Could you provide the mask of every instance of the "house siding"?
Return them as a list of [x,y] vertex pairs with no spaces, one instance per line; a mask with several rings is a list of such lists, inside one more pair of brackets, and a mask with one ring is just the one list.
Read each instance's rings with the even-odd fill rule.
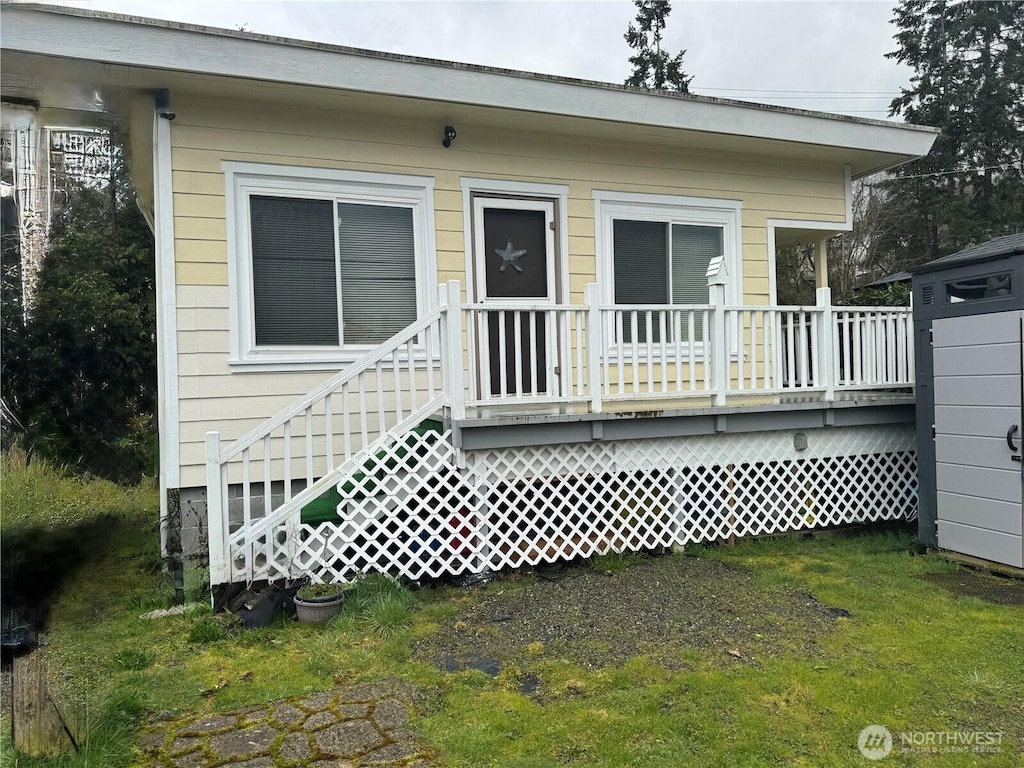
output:
[[643,143],[642,128],[637,128],[637,144],[605,144],[587,139],[576,141],[530,131],[530,115],[515,116],[516,131],[459,123],[456,143],[447,151],[440,145],[440,121],[322,110],[314,112],[263,105],[205,100],[178,95],[171,132],[177,293],[178,378],[180,398],[182,487],[204,485],[204,432],[216,429],[228,443],[328,377],[330,372],[273,373],[229,368],[230,341],[225,180],[220,163],[227,160],[431,176],[436,180],[434,193],[437,282],[466,279],[462,176],[568,185],[569,301],[582,303],[585,285],[596,281],[594,189],[741,200],[743,292],[746,304],[769,304],[770,287],[766,220],[770,218],[842,223],[846,214],[844,168],[763,157],[680,151]]

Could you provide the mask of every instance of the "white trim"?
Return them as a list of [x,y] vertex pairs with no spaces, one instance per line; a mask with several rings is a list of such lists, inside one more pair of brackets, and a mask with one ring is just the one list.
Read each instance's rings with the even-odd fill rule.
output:
[[[682,96],[631,89],[621,86],[407,57],[259,35],[64,8],[27,8],[11,5],[4,10],[4,50],[158,71],[196,73],[438,101],[660,127],[885,153],[881,158],[862,158],[857,171],[878,170],[925,155],[937,137],[937,130],[884,121],[854,118],[698,96]],[[123,76],[112,70],[111,85]]]
[[288,165],[284,164],[260,163],[224,160],[221,164],[225,174],[246,174],[273,177],[286,177],[344,183],[355,183],[386,186],[405,186],[433,190],[435,182],[434,176],[380,173],[376,172]]
[[[555,304],[568,303],[570,295],[568,215],[569,185],[516,180],[472,177],[460,177],[463,201],[463,215],[466,297],[469,304],[477,303],[483,298],[479,286],[482,282],[482,276],[476,265],[475,221],[474,200],[488,201],[487,197],[474,198],[475,194],[492,196],[495,203],[505,203],[530,202],[516,198],[530,198],[536,204],[553,206],[557,243],[552,251],[555,274],[549,288]],[[472,392],[477,393],[479,373],[474,365],[479,365],[479,354],[477,361],[470,369],[470,387]],[[553,237],[549,230],[547,237],[550,248]],[[485,340],[481,337],[479,342],[482,346]]]
[[556,303],[567,303],[570,295],[568,213],[569,185],[499,179],[459,177],[463,196],[463,216],[467,301],[472,304],[478,298],[475,293],[472,198],[473,194],[505,195],[554,199],[557,203],[556,219],[557,245]]
[[843,232],[852,231],[853,227],[852,169],[848,164],[844,168],[844,200],[845,220],[841,222],[827,222],[795,219],[773,218],[766,219],[769,277],[769,304],[778,305],[777,284],[777,259],[776,228],[802,229]]
[[728,295],[730,304],[743,304],[742,243],[742,201],[685,196],[593,190],[597,281],[602,302],[609,305],[614,303],[614,265],[612,250],[612,220],[626,218],[655,221],[672,221],[723,227],[723,249],[729,276]]
[[777,288],[777,264],[776,229],[805,229],[823,231],[843,232],[852,230],[852,225],[844,222],[826,222],[802,220],[774,219],[770,218],[766,220],[769,275],[769,304],[778,305]]
[[470,190],[474,192],[499,194],[504,193],[525,196],[567,198],[569,193],[568,185],[500,179],[465,177],[460,177],[460,187],[464,190]]
[[251,252],[248,198],[251,193],[363,202],[408,207],[413,213],[417,294],[417,315],[421,316],[435,305],[436,263],[435,224],[433,202],[434,177],[228,161],[223,161],[227,208],[228,269],[231,336],[229,365],[233,368],[256,367],[260,370],[322,370],[353,362],[374,345],[350,345],[323,347],[256,347],[255,342],[255,322],[252,304]]
[[[475,306],[494,304],[503,308],[521,305],[525,307],[552,306],[558,305],[559,287],[557,277],[560,264],[565,261],[558,252],[552,227],[555,221],[556,199],[532,199],[501,197],[474,197],[472,201],[473,227],[473,272],[467,276],[467,285],[472,279]],[[483,218],[485,209],[537,211],[543,213],[545,218],[544,235],[546,252],[547,296],[509,297],[488,298],[486,288],[486,261],[491,255],[486,252]],[[479,390],[475,387],[471,390],[475,397],[485,400],[484,391],[490,392],[491,382],[484,382],[479,368],[481,359],[488,354],[488,333],[479,327],[475,353],[477,358],[473,363],[473,381],[479,382]],[[547,381],[552,382],[559,355],[548,352],[545,357]],[[524,355],[524,365],[528,356]]]
[[624,192],[594,189],[593,194],[594,201],[600,203],[615,203],[665,207],[711,209],[715,210],[738,211],[742,210],[743,204],[741,200],[709,198],[694,196],[669,195],[646,193]]
[[180,487],[180,404],[179,399],[174,214],[170,133],[171,121],[162,118],[155,109],[153,119],[153,214],[155,261],[155,283],[158,305],[156,314],[157,328],[158,419],[159,473],[161,524],[161,550],[166,555],[168,502],[168,490]]
[[[537,304],[548,303],[553,305],[558,303],[557,265],[560,260],[551,226],[555,219],[555,200],[534,200],[530,199],[477,197],[473,200],[474,244],[474,268],[473,275],[475,299],[473,303],[484,304],[490,302],[500,304]],[[485,261],[491,256],[484,251],[483,211],[488,208],[544,212],[545,216],[545,245],[549,252],[546,267],[548,287],[547,297],[500,297],[492,299],[486,295],[486,276]]]
[[848,224],[851,230],[853,225],[853,204],[852,181],[852,167],[847,163],[844,167],[844,187],[845,209],[845,223]]
[[775,223],[769,218],[766,222],[766,234],[768,254],[769,290],[769,305],[774,306],[778,305],[777,283],[777,262],[775,238]]

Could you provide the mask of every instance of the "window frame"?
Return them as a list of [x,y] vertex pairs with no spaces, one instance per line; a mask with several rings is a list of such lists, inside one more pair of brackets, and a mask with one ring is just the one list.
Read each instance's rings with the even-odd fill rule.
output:
[[605,303],[614,304],[615,285],[613,243],[613,223],[616,219],[699,226],[720,226],[723,230],[723,249],[729,274],[727,294],[731,303],[740,304],[742,300],[742,262],[740,256],[742,237],[740,221],[742,201],[733,200],[621,192],[594,191],[596,228],[597,276],[600,295]]
[[[742,227],[741,222],[742,202],[738,200],[596,190],[593,194],[595,209],[595,236],[598,294],[603,305],[613,305],[615,301],[614,246],[614,221],[619,220],[650,221],[670,225],[719,226],[723,231],[723,250],[727,271],[726,298],[729,305],[742,305]],[[612,341],[608,349],[616,354],[629,354],[632,345]],[[697,351],[703,355],[703,342],[696,342]],[[666,280],[670,281],[670,265],[666,263]],[[660,345],[655,345],[654,355],[660,358]],[[614,339],[614,335],[606,335],[607,339]]]
[[[416,283],[416,316],[420,317],[436,305],[436,255],[433,200],[435,179],[431,177],[229,161],[222,161],[226,192],[229,307],[231,341],[229,366],[258,367],[263,370],[325,370],[353,362],[376,346],[371,344],[344,344],[341,267],[338,257],[337,202],[402,207],[412,210],[414,238],[414,260]],[[329,200],[334,203],[335,271],[340,345],[318,346],[256,345],[254,288],[251,240],[251,210],[249,200],[252,195],[291,198]]]

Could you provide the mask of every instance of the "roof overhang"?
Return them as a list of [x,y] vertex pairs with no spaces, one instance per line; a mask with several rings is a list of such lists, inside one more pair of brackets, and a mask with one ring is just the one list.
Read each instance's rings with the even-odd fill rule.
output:
[[499,111],[507,122],[509,111],[549,117],[541,125],[556,130],[583,130],[584,135],[628,136],[647,142],[825,159],[850,166],[854,178],[903,164],[927,154],[937,135],[937,129],[706,97],[654,92],[615,85],[390,54],[248,33],[62,7],[5,4],[3,10],[3,96],[38,99],[44,108],[67,110],[85,118],[115,109],[119,93],[174,87],[217,95],[219,91],[236,92],[239,79],[256,86],[286,85],[299,99],[304,91],[341,96],[364,94],[387,109],[389,101],[408,115],[410,103],[437,105],[438,114],[471,114],[479,118]]

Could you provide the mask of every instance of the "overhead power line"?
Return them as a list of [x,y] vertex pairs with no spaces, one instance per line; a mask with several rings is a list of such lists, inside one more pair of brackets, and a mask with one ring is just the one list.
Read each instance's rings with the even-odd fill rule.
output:
[[864,96],[860,95],[850,96],[835,96],[831,95],[819,96],[813,96],[811,95],[803,96],[773,95],[761,96],[761,98],[779,99],[788,101],[791,100],[812,100],[816,101],[821,100],[890,100],[895,97],[890,95],[880,96]]
[[761,93],[834,95],[846,95],[888,97],[899,96],[901,92],[881,91],[858,91],[824,90],[820,91],[812,90],[761,89],[749,88],[750,89],[727,88],[721,88],[698,86],[693,86],[699,90],[728,92]]
[[[1012,163],[1003,164],[979,167],[956,169],[919,174],[911,174],[888,177],[885,181],[908,179],[923,178],[979,172],[990,170],[1020,169],[1024,166]],[[876,184],[865,184],[865,186],[876,186]]]

